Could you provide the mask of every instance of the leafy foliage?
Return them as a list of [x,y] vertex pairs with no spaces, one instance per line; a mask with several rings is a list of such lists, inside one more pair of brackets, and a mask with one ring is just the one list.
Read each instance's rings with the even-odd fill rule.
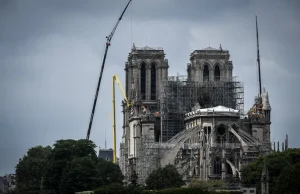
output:
[[96,188],[99,184],[98,174],[97,169],[96,162],[90,158],[86,157],[82,157],[84,158],[76,158],[71,161],[69,165],[65,168],[61,177],[60,183],[59,188],[60,186],[60,193],[71,194],[77,192],[90,190],[92,188]]
[[286,192],[294,194],[299,193],[300,189],[300,162],[298,161],[299,162],[294,165],[288,166],[283,169],[280,175],[277,180],[276,185],[276,192],[279,193],[286,193]]
[[118,165],[115,164],[102,159],[99,159],[97,166],[98,174],[99,174],[99,178],[101,181],[101,185],[107,185],[113,183],[117,183],[122,184],[124,179],[124,177],[122,174],[121,170]]
[[205,191],[200,188],[171,188],[160,190],[142,190],[141,188],[132,186],[133,187],[127,187],[120,184],[113,184],[98,189],[94,191],[94,194],[242,194],[242,191],[220,191],[216,192],[210,191]]
[[48,158],[51,152],[51,147],[49,146],[45,147],[41,146],[37,146],[37,147],[30,148],[27,153],[23,158],[19,160],[19,162],[16,167],[17,189],[19,192],[34,193],[38,193],[40,189],[40,184],[42,175],[43,175]]
[[[290,149],[284,152],[276,152],[269,155],[265,157],[261,157],[252,163],[243,168],[242,175],[242,183],[245,184],[256,185],[259,193],[260,190],[261,182],[260,183],[263,166],[264,159],[265,160],[269,173],[270,180],[269,185],[270,193],[295,193],[294,191],[298,188],[298,184],[291,184],[295,180],[300,180],[296,178],[296,177],[300,177],[300,171],[296,169],[300,163],[300,149]],[[291,177],[295,177],[296,179],[291,180]]]
[[66,140],[57,140],[53,146],[53,150],[50,146],[45,147],[39,146],[29,149],[26,155],[21,159],[16,167],[16,170],[18,186],[16,193],[38,194],[39,192],[50,194],[69,194],[82,191],[91,190],[114,183],[122,184],[124,178],[118,165],[112,163],[98,158],[95,151],[96,145],[91,141],[83,139],[81,140],[75,140],[70,139]]
[[163,168],[159,168],[151,173],[149,175],[146,181],[147,189],[156,190],[168,188],[174,188],[183,186],[185,184],[181,176],[177,171],[174,165],[168,165]]
[[133,186],[127,186],[129,187],[124,186],[121,184],[117,183],[113,183],[113,184],[108,185],[101,188],[95,190],[94,193],[95,194],[141,194],[142,192],[142,188]]
[[[67,191],[60,186],[60,181],[63,177],[61,176],[65,175],[64,180],[66,181],[66,177],[71,175],[70,166],[76,166],[76,168],[80,168],[81,163],[86,161],[75,160],[75,159],[81,158],[85,157],[91,161],[89,162],[97,162],[97,157],[95,149],[96,145],[92,141],[86,140],[77,140],[79,141],[68,139],[70,140],[60,140],[55,143],[52,151],[51,156],[47,164],[47,168],[43,177],[42,186],[42,190],[46,190],[54,193],[58,193],[62,189],[65,193],[71,192],[73,188],[70,188],[70,191]],[[87,184],[84,182],[88,180],[81,180],[80,184]],[[94,183],[92,182],[89,186],[93,188]],[[67,184],[65,181],[64,184]],[[72,160],[74,160],[72,164]]]
[[201,188],[203,190],[209,190],[211,188],[219,188],[225,185],[225,183],[223,181],[219,180],[208,180],[206,181],[197,179],[193,179],[189,186],[191,188]]

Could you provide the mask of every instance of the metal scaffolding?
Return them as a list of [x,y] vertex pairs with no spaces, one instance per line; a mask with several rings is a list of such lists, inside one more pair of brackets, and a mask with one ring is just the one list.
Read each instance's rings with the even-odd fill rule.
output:
[[188,81],[186,76],[179,75],[177,76],[170,76],[167,81],[162,82],[162,86],[160,102],[162,124],[161,137],[162,142],[165,142],[182,130],[184,127],[184,114],[191,111],[192,107],[197,103],[203,108],[208,108],[218,106],[220,105],[239,110],[241,117],[244,113],[244,88],[242,83],[238,81],[238,77],[234,77],[230,80],[222,81],[212,81],[198,82]]
[[140,184],[144,184],[150,173],[154,170],[155,170],[161,166],[160,162],[161,158],[165,155],[165,153],[172,149],[177,145],[175,144],[156,142],[154,142],[149,139],[147,135],[143,135],[137,143],[137,147],[138,147],[137,151],[136,166],[136,171],[139,185]]

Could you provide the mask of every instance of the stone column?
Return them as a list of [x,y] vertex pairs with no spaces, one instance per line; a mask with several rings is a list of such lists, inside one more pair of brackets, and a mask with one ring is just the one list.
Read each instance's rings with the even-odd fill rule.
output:
[[156,72],[156,99],[157,101],[159,97],[160,98],[161,79],[161,72],[160,65],[157,65]]
[[214,69],[210,67],[209,68],[209,80],[212,81],[214,80]]
[[147,65],[146,68],[146,100],[150,100],[151,98],[150,99],[151,93],[151,70],[150,66]]
[[224,180],[226,175],[226,166],[225,163],[226,165],[226,160],[225,156],[226,152],[225,149],[222,149],[222,161],[221,159],[222,163],[222,180]]
[[203,80],[203,69],[201,69],[200,65],[198,68],[199,73],[199,77],[197,81],[198,81],[202,82]]

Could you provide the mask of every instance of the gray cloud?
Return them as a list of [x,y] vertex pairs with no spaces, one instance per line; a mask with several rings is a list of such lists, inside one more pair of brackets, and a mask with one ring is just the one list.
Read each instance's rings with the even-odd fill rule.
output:
[[[52,1],[17,0],[9,1],[0,1],[0,157],[0,174],[12,172],[19,158],[32,146],[53,144],[55,140],[65,138],[85,138],[105,44],[105,37],[109,34],[127,1],[103,1],[91,0],[82,2],[78,0]],[[124,78],[124,64],[133,41],[138,46],[144,46],[163,47],[170,64],[169,75],[186,74],[186,65],[189,61],[189,55],[193,50],[211,46],[218,47],[220,43],[224,48],[230,51],[234,66],[234,74],[239,76],[245,87],[245,111],[252,105],[254,96],[257,92],[256,46],[255,37],[255,13],[259,18],[261,56],[263,83],[269,92],[272,109],[272,140],[283,141],[285,133],[290,134],[290,145],[299,148],[297,124],[300,93],[298,91],[299,75],[298,55],[300,23],[298,11],[300,7],[299,1],[207,1],[191,0],[187,2],[178,0],[165,0],[149,1],[134,1],[118,27],[110,48],[97,106],[91,137],[98,146],[104,147],[104,131],[106,130],[108,146],[112,147],[111,94],[111,76],[117,73],[123,82]],[[118,142],[122,134],[122,121],[121,108],[117,105]],[[122,100],[121,92],[117,91],[117,103]]]

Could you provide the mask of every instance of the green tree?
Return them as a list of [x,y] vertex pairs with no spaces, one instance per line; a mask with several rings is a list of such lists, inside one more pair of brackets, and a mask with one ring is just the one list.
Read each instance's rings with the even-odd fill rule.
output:
[[95,149],[96,145],[92,141],[88,140],[80,140],[76,141],[76,140],[69,139],[67,140],[59,140],[55,143],[48,162],[46,168],[41,186],[43,191],[48,191],[54,193],[59,193],[60,183],[64,170],[67,174],[67,167],[71,164],[72,160],[80,158],[86,157],[93,161],[97,162],[97,157]]
[[100,185],[98,176],[97,165],[95,161],[90,158],[86,157],[81,157],[83,158],[76,158],[72,160],[66,168],[65,168],[61,177],[60,184],[60,193],[69,194],[73,194],[76,192],[91,190],[95,189]]
[[[284,152],[275,152],[271,154],[264,157],[260,157],[253,162],[246,166],[242,170],[242,183],[245,184],[256,185],[258,192],[260,192],[261,182],[260,183],[261,178],[261,174],[263,169],[263,164],[265,160],[269,173],[269,185],[270,193],[279,193],[275,190],[282,189],[281,186],[284,186],[280,180],[289,180],[289,176],[297,176],[292,173],[297,173],[298,171],[293,172],[288,169],[294,169],[293,165],[298,165],[300,162],[300,149],[290,149]],[[287,187],[290,189],[292,194],[293,188],[297,187],[297,183],[293,186]]]
[[280,193],[297,194],[300,192],[300,183],[299,185],[300,179],[300,163],[298,160],[297,164],[285,167],[282,171],[276,182],[276,186],[275,187],[276,193]]
[[202,190],[209,190],[213,188],[219,188],[224,186],[226,184],[221,180],[207,180],[207,181],[205,180],[193,179],[190,184],[189,187],[192,188],[200,188]]
[[101,181],[101,185],[105,185],[113,183],[117,183],[122,184],[124,179],[124,177],[119,166],[111,162],[101,159],[99,159],[97,166],[99,177],[99,178]]
[[168,165],[163,168],[159,168],[150,173],[146,181],[146,185],[147,189],[154,190],[156,190],[168,188],[174,188],[183,186],[185,184],[181,176],[177,171],[174,165]]
[[51,152],[51,147],[49,146],[45,147],[41,146],[35,146],[37,147],[30,148],[27,153],[27,154],[23,156],[23,158],[19,160],[19,162],[16,167],[17,188],[18,192],[25,193],[39,193],[40,188],[40,184],[47,162],[49,156]]

